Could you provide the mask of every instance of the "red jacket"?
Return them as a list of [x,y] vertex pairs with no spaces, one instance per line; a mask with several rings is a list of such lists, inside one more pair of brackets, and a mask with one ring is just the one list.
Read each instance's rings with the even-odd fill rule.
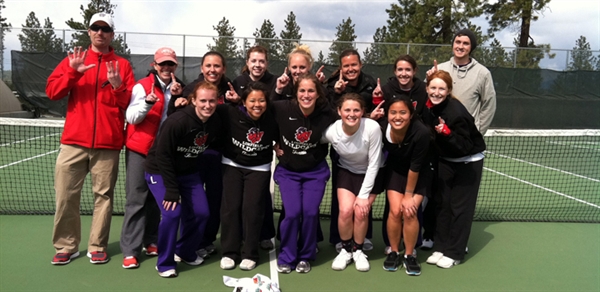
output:
[[164,107],[164,94],[160,85],[154,74],[150,74],[150,75],[138,81],[138,83],[142,85],[147,95],[150,94],[152,85],[154,80],[155,87],[154,92],[158,99],[158,101],[154,104],[146,115],[141,123],[137,124],[128,124],[126,130],[126,146],[128,149],[147,156],[149,150],[155,139],[160,125]]
[[[51,100],[58,100],[69,96],[66,120],[61,140],[62,144],[78,145],[89,148],[96,148],[120,150],[124,143],[124,113],[129,103],[132,88],[135,81],[130,63],[125,59],[116,55],[111,47],[109,53],[105,54],[95,52],[89,47],[87,53],[84,64],[86,65],[95,64],[96,66],[86,71],[82,74],[71,68],[69,58],[65,58],[55,69],[49,77],[46,86],[46,93]],[[108,81],[106,63],[109,61],[118,61],[122,85],[114,90]]]

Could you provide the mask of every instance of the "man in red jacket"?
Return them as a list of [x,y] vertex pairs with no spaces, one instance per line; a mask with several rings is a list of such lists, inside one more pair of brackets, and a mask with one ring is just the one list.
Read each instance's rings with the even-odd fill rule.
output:
[[131,66],[127,60],[116,55],[110,44],[114,36],[114,25],[111,15],[104,13],[98,13],[92,16],[88,30],[92,45],[86,50],[76,46],[49,76],[46,87],[46,93],[51,100],[57,100],[69,96],[66,119],[55,169],[56,211],[54,221],[53,242],[56,252],[51,263],[57,265],[63,265],[79,255],[79,244],[81,240],[81,227],[79,210],[82,186],[87,172],[91,173],[94,198],[94,210],[87,251],[92,264],[108,263],[109,258],[106,252],[110,229],[114,189],[118,173],[119,154],[124,142],[124,113],[128,105],[134,83],[134,78]]

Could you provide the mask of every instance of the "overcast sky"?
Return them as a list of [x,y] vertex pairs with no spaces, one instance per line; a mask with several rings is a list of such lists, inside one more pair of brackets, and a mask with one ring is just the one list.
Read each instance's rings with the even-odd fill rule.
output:
[[[134,33],[156,33],[213,36],[217,33],[212,28],[225,16],[236,29],[235,37],[252,37],[252,33],[261,25],[264,19],[268,19],[274,24],[277,35],[284,27],[284,21],[290,11],[294,11],[303,40],[319,40],[323,43],[309,42],[315,55],[321,50],[326,51],[335,36],[336,28],[346,17],[351,17],[354,24],[358,42],[370,42],[376,29],[386,24],[388,16],[385,10],[398,1],[384,1],[380,0],[364,1],[346,0],[342,1],[332,0],[263,1],[249,0],[244,1],[162,0],[113,0],[112,3],[118,5],[115,13],[115,24],[117,31],[127,31],[127,44],[133,53],[151,53],[161,46],[171,46],[179,53],[184,50],[182,37],[144,35]],[[540,15],[540,19],[532,24],[531,34],[536,43],[550,43],[553,49],[572,49],[580,35],[585,35],[593,50],[600,50],[600,0],[552,0],[546,10]],[[13,27],[21,27],[25,22],[27,15],[33,10],[42,23],[44,18],[49,17],[56,29],[68,29],[65,21],[71,18],[81,21],[79,5],[87,6],[88,0],[5,0],[6,7],[1,13]],[[206,50],[206,44],[210,42],[210,38],[186,37],[185,42],[186,55],[202,55]],[[503,46],[512,47],[512,42],[517,32],[508,29],[497,35]],[[11,49],[21,49],[17,37],[18,31],[14,30],[6,36],[6,48]],[[485,31],[488,25],[483,18],[475,21]],[[5,65],[10,55],[5,54]]]

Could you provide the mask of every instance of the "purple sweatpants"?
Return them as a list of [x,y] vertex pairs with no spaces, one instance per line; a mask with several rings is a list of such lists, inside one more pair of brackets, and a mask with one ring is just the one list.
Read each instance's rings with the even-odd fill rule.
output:
[[[195,252],[203,236],[206,225],[209,215],[209,210],[206,196],[203,184],[198,173],[177,177],[179,186],[181,203],[176,206],[175,210],[165,210],[162,203],[165,195],[165,190],[162,175],[145,173],[145,177],[150,190],[154,196],[161,212],[162,218],[159,227],[157,244],[159,253],[157,263],[157,268],[160,273],[170,269],[175,269],[177,264],[174,260],[174,253],[186,261],[194,261],[197,257]],[[178,231],[181,225],[181,230],[179,239],[177,239]]]
[[291,171],[279,165],[275,168],[274,179],[279,186],[283,204],[286,214],[280,226],[281,240],[281,251],[278,258],[278,264],[286,264],[294,268],[299,261],[314,261],[316,258],[317,236],[317,229],[319,214],[319,207],[322,200],[327,182],[330,176],[330,171],[327,163],[324,161],[313,169],[305,172],[297,172]]

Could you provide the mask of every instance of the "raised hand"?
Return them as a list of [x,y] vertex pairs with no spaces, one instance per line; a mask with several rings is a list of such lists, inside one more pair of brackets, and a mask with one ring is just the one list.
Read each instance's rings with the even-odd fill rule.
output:
[[175,76],[173,72],[171,72],[171,79],[172,77],[170,91],[173,96],[181,95],[183,91],[183,89],[180,83],[176,81],[176,80]]
[[370,117],[371,119],[376,120],[380,119],[381,118],[385,115],[384,108],[383,110],[382,106],[385,102],[386,101],[381,101],[373,111],[371,112]]
[[68,52],[69,63],[70,67],[79,72],[79,73],[83,73],[88,70],[96,66],[96,64],[91,64],[86,66],[84,63],[85,62],[85,58],[87,54],[87,49],[82,52],[82,48],[80,45],[79,47],[75,47],[72,52]]
[[315,75],[319,81],[319,82],[323,83],[326,79],[326,77],[325,75],[322,71],[325,67],[323,64],[317,71],[316,75]]
[[122,84],[122,80],[120,74],[118,61],[112,62],[114,61],[108,61],[110,62],[106,62],[107,72],[107,78],[110,83],[114,89],[118,88]]
[[240,99],[239,95],[236,92],[234,88],[230,82],[228,82],[229,90],[226,92],[225,97],[228,100],[232,102],[237,103]]
[[438,117],[438,122],[440,123],[436,126],[435,127],[436,132],[445,136],[446,136],[450,135],[451,131],[446,124],[444,120],[440,117]]
[[154,91],[155,87],[155,79],[154,74],[152,80],[151,90],[150,94],[147,95],[145,99],[146,103],[153,104],[160,100],[158,98],[157,96],[156,96]]
[[287,73],[289,68],[285,67],[284,72],[277,80],[276,85],[276,92],[279,94],[281,94],[284,88],[289,84],[290,80],[290,79]]
[[434,66],[426,72],[427,79],[434,73],[438,71],[437,62],[437,60],[434,60]]
[[372,101],[374,105],[379,105],[382,101],[383,103],[383,93],[381,87],[380,80],[378,77],[377,82],[377,86],[374,90],[372,94]]
[[174,103],[175,107],[181,107],[186,106],[188,105],[188,101],[187,99],[183,97],[180,97],[176,99]]
[[347,84],[348,84],[348,81],[344,81],[343,79],[343,75],[340,71],[340,76],[338,81],[335,83],[334,88],[334,89],[337,94],[341,94],[345,89]]

